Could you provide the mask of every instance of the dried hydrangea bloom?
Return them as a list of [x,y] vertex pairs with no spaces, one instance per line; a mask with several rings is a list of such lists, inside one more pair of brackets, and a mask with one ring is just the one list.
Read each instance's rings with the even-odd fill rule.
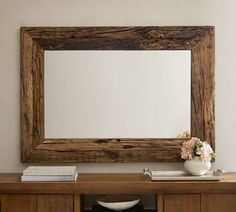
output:
[[212,157],[213,151],[210,145],[205,142],[202,142],[202,147],[196,149],[196,154],[200,156],[200,157],[203,162],[207,162],[211,161]]
[[215,154],[211,147],[207,142],[199,140],[201,139],[194,137],[184,142],[182,147],[181,150],[181,158],[185,160],[190,160],[194,158],[195,156],[199,156],[203,162],[210,162],[212,158],[215,158]]
[[194,149],[196,142],[201,141],[197,138],[194,137],[189,140],[184,142],[182,147],[181,150],[181,158],[187,160],[191,160],[194,156]]

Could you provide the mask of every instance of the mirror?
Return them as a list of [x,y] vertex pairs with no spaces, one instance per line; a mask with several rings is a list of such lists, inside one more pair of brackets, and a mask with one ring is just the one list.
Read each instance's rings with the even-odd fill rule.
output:
[[180,154],[182,143],[187,139],[175,137],[183,131],[190,130],[191,135],[209,142],[214,150],[215,142],[214,89],[214,27],[208,26],[169,26],[165,27],[149,26],[140,26],[136,27],[21,27],[21,161],[29,163],[114,162],[174,162],[181,161]]
[[166,50],[138,51],[91,51],[45,51],[45,138],[173,138],[182,132],[186,131],[190,132],[191,82],[191,51],[187,50],[171,51]]

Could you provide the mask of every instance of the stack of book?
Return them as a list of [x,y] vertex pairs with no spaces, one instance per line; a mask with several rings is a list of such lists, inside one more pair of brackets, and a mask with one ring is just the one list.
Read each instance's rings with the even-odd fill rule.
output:
[[30,166],[23,171],[23,175],[21,177],[21,181],[76,181],[76,179],[78,175],[77,167],[75,166]]

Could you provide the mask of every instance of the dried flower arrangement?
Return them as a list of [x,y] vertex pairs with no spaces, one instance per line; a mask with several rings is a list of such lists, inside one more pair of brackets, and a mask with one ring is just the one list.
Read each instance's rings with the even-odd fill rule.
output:
[[181,150],[181,158],[185,160],[191,160],[195,157],[200,157],[203,163],[204,162],[210,162],[213,158],[214,160],[216,156],[210,145],[206,142],[205,141],[201,141],[199,138],[193,137],[192,138],[184,142],[182,147]]

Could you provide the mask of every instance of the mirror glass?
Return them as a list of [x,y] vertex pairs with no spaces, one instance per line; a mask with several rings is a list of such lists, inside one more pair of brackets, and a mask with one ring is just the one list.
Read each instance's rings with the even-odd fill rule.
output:
[[148,50],[143,51],[139,50],[105,50],[101,51],[95,50],[79,50],[67,51],[45,51],[45,132],[45,138],[175,138],[180,133],[184,131],[190,131],[191,115],[190,111],[191,105],[191,51],[187,50]]

